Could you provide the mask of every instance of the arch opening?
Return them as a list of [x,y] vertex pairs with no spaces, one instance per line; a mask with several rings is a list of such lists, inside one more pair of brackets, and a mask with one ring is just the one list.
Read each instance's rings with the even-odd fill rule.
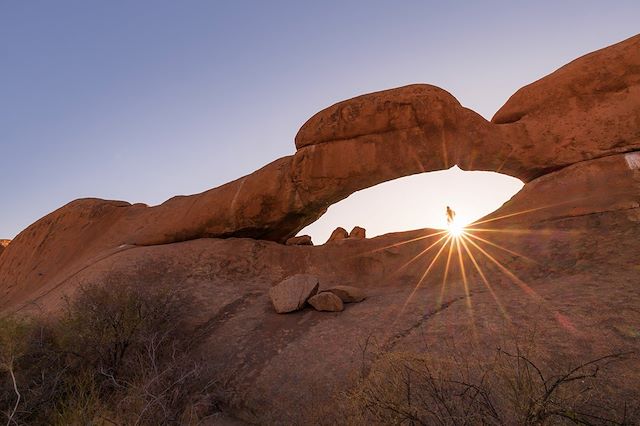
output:
[[297,235],[310,235],[316,244],[323,244],[337,227],[342,227],[349,231],[356,225],[367,229],[367,237],[373,237],[384,234],[425,228],[444,229],[448,228],[446,207],[450,206],[455,212],[455,228],[459,228],[475,221],[498,209],[524,186],[523,182],[516,178],[495,172],[479,171],[464,171],[455,166],[447,170],[429,172],[403,177],[386,182],[355,192],[347,198],[330,206],[326,213],[316,221],[302,229]]

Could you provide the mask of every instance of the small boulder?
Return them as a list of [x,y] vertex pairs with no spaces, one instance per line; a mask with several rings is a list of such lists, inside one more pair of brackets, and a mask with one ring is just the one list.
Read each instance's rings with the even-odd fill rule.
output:
[[269,290],[269,295],[272,303],[277,313],[286,313],[295,311],[302,308],[310,297],[316,294],[319,286],[319,280],[316,276],[305,274],[298,274],[287,278]]
[[332,241],[337,241],[346,239],[349,235],[345,229],[341,227],[337,227],[332,233],[327,241],[327,243],[334,242]]
[[350,232],[348,237],[354,239],[365,239],[366,237],[366,231],[363,227],[355,226]]
[[296,236],[288,239],[285,244],[288,245],[310,245],[312,246],[313,244],[311,236],[307,235],[304,235],[300,236]]
[[321,311],[336,312],[342,311],[344,307],[342,300],[334,294],[330,292],[321,292],[312,297],[308,300],[309,304],[314,307],[317,311]]
[[352,286],[340,285],[327,289],[326,292],[330,292],[334,294],[340,298],[344,303],[349,303],[360,302],[366,298],[366,294],[362,289]]

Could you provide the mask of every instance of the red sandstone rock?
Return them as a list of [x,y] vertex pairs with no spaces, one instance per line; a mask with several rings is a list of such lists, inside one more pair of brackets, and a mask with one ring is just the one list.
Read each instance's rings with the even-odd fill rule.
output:
[[349,238],[356,239],[362,239],[366,238],[366,231],[363,227],[355,226],[351,231],[349,234]]
[[518,90],[494,116],[491,122],[509,127],[520,127],[526,134],[527,138],[510,140],[509,144],[514,147],[513,156],[530,169],[551,170],[581,161],[634,150],[640,150],[640,34],[624,41],[586,55],[571,62],[545,77]]
[[319,282],[316,276],[305,274],[298,274],[288,278],[276,285],[269,290],[269,295],[273,305],[277,313],[286,313],[295,311],[301,309],[305,304],[309,298],[316,294],[319,286]]
[[332,233],[327,241],[327,243],[329,243],[335,241],[343,240],[347,238],[348,238],[349,234],[348,233],[345,229],[341,227],[337,227]]
[[318,311],[337,312],[342,311],[344,307],[342,300],[338,296],[333,293],[329,292],[321,292],[310,298],[308,301],[311,306]]
[[7,247],[11,240],[5,239],[0,239],[0,256],[6,247]]
[[471,228],[480,227],[494,228],[511,226],[515,224],[529,224],[558,219],[609,211],[637,209],[640,205],[640,152],[636,152],[605,157],[579,163],[538,178],[526,184],[523,188],[498,210],[479,220],[479,225],[470,225]]
[[[432,230],[417,230],[338,244],[292,247],[270,242],[247,239],[201,239],[173,244],[128,248],[89,265],[53,289],[47,282],[35,296],[12,300],[26,313],[59,313],[62,295],[72,293],[77,286],[103,282],[120,275],[140,285],[179,285],[199,300],[192,319],[201,332],[198,348],[190,352],[198,362],[206,358],[212,380],[233,374],[233,390],[242,396],[233,414],[260,424],[308,424],[318,420],[301,407],[322,405],[333,407],[331,396],[351,389],[350,377],[359,377],[363,355],[374,356],[381,349],[392,352],[420,352],[445,362],[450,361],[451,340],[459,351],[471,353],[474,361],[484,362],[483,353],[473,352],[473,342],[479,340],[489,348],[486,355],[491,359],[497,347],[504,347],[507,326],[512,320],[520,337],[531,323],[544,340],[539,357],[567,365],[617,350],[638,352],[637,323],[640,288],[637,284],[637,258],[640,226],[629,217],[639,208],[545,219],[541,217],[512,229],[501,229],[497,220],[491,227],[510,232],[480,233],[476,235],[528,257],[531,261],[474,239],[481,246],[521,281],[516,281],[496,267],[492,261],[469,244],[493,291],[489,291],[465,253],[467,289],[456,260],[451,262],[446,287],[442,287],[446,249],[424,280],[420,280],[438,248],[419,255],[439,237],[426,237]],[[276,315],[267,297],[271,284],[288,276],[313,271],[323,283],[354,285],[367,290],[367,302],[353,305],[339,315],[320,315],[309,310],[291,315]],[[609,392],[611,400],[639,399],[640,363],[636,356],[628,362],[613,364],[605,376],[616,380]],[[562,176],[562,170],[549,175],[556,184],[548,190],[579,189],[570,182],[580,174],[575,170]],[[385,247],[398,249],[390,256]],[[340,423],[340,419],[328,419],[327,423]],[[5,299],[0,295],[0,303],[6,310]],[[458,259],[454,248],[452,260]]]

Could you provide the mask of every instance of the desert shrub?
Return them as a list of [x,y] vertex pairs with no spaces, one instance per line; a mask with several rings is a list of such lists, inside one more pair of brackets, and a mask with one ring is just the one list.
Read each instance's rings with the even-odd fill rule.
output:
[[452,352],[444,357],[430,354],[402,353],[393,352],[381,354],[376,358],[354,388],[343,396],[346,406],[347,423],[354,424],[459,425],[504,425],[607,424],[612,425],[633,424],[639,418],[625,403],[617,407],[605,406],[603,402],[606,398],[603,377],[611,363],[624,361],[633,354],[617,353],[586,361],[558,370],[546,368],[518,344],[510,351],[498,348],[493,358],[481,361],[471,352]]
[[193,299],[187,294],[170,286],[147,287],[132,284],[121,278],[113,278],[107,282],[80,288],[72,298],[66,299],[61,315],[57,318],[24,320],[13,317],[1,319],[0,327],[0,408],[8,424],[192,424],[218,408],[212,397],[216,383],[206,381],[211,375],[204,364],[193,359],[189,351],[197,344],[195,332],[188,319],[193,309]]

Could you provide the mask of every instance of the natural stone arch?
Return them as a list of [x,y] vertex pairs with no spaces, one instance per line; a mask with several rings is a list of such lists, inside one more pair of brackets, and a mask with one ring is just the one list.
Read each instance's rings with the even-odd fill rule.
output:
[[242,236],[283,241],[322,215],[327,207],[355,192],[395,178],[458,166],[463,170],[482,170],[503,173],[528,182],[537,177],[579,162],[640,149],[640,35],[584,56],[516,92],[490,122],[460,104],[451,94],[435,86],[420,84],[368,94],[338,103],[319,112],[305,123],[296,136],[296,155],[282,158],[243,178],[199,195],[170,200],[153,211],[139,214],[150,217],[142,228],[128,230],[128,243],[153,244],[209,236]]
[[[56,279],[127,244],[148,245],[171,243],[206,237],[246,237],[283,242],[322,215],[328,206],[359,190],[399,177],[458,166],[464,170],[483,170],[504,173],[528,182],[547,173],[587,160],[640,150],[640,39],[640,35],[580,58],[544,78],[521,89],[498,111],[491,123],[462,105],[448,92],[430,85],[414,85],[365,95],[336,104],[318,113],[303,126],[296,138],[297,153],[273,162],[247,176],[200,194],[175,197],[156,207],[93,199],[77,200],[44,217],[19,234],[0,257],[0,282],[6,289],[26,285],[36,288],[43,282],[55,283]],[[624,160],[617,159],[616,164],[628,175]],[[56,276],[46,275],[55,270]]]

